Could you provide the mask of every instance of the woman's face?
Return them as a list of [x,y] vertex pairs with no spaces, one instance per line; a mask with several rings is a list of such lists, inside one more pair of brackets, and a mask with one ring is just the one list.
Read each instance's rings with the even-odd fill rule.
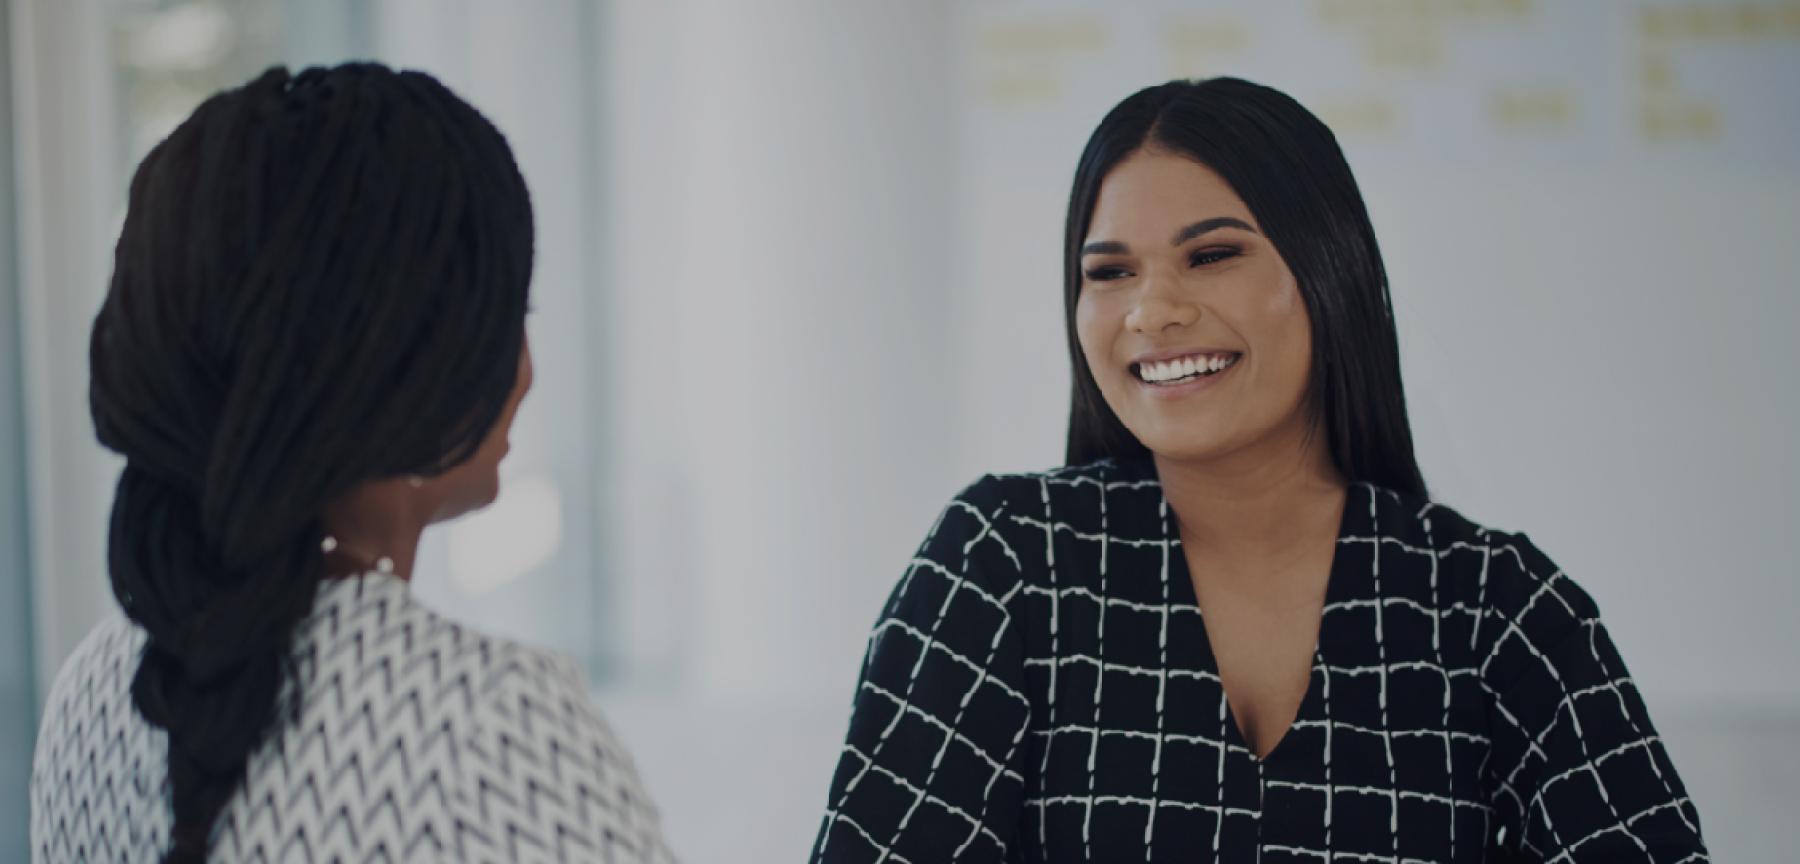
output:
[[499,490],[499,465],[510,450],[509,434],[519,406],[532,385],[534,373],[529,340],[521,343],[521,353],[514,387],[500,415],[473,456],[432,480],[427,489],[436,493],[438,500],[431,521],[446,521],[487,506],[497,498]]
[[1145,147],[1118,164],[1103,180],[1080,256],[1082,280],[1076,311],[1078,338],[1087,363],[1105,400],[1126,427],[1158,458],[1182,461],[1210,461],[1292,435],[1302,440],[1308,420],[1305,402],[1312,352],[1310,322],[1293,275],[1235,191],[1213,171],[1190,158]]

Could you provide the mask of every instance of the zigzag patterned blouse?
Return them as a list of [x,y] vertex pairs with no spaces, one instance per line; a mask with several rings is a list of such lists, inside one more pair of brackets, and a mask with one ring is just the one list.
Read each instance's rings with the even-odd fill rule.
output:
[[1168,504],[1150,466],[1103,463],[1044,474],[983,478],[951,502],[895,590],[873,634],[813,858],[817,862],[1246,862],[1705,861],[1697,815],[1590,598],[1522,535],[1485,530],[1444,507],[1361,484],[1348,492],[1308,689],[1290,730],[1262,760],[1247,749],[1226,700]]
[[[443,619],[413,601],[403,580],[372,574],[322,583],[312,615],[297,628],[294,644],[298,673],[281,698],[301,697],[299,719],[271,735],[249,761],[246,780],[213,827],[212,862],[578,861],[661,864],[672,860],[631,761],[586,696],[585,679],[571,661],[483,635]],[[32,856],[36,862],[156,862],[166,848],[170,822],[166,772],[166,736],[138,716],[128,694],[145,635],[121,615],[92,632],[65,665],[49,698],[30,782]]]

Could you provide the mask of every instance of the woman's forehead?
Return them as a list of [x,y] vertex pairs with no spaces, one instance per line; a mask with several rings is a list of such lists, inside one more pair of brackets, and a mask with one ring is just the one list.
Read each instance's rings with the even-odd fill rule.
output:
[[1160,150],[1146,148],[1131,155],[1110,170],[1101,185],[1090,220],[1087,240],[1120,240],[1148,235],[1169,234],[1197,221],[1229,216],[1255,226],[1247,206],[1223,178],[1197,160]]

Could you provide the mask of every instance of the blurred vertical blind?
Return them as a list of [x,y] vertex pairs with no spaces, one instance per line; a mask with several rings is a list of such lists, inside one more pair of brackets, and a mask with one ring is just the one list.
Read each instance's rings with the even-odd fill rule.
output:
[[[16,249],[11,69],[9,65],[0,65],[0,776],[19,779],[28,776],[37,716],[25,516],[26,512],[21,384]],[[28,860],[26,784],[15,781],[0,785],[0,859]],[[10,9],[0,3],[0,46],[11,44]]]

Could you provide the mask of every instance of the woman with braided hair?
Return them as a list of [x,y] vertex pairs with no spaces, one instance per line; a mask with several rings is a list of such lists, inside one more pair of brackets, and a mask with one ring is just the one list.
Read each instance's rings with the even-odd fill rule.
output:
[[110,525],[109,577],[122,612],[88,636],[60,674],[48,702],[32,778],[32,846],[36,861],[668,861],[669,854],[631,763],[587,699],[581,674],[568,660],[459,627],[414,603],[407,588],[421,531],[492,502],[511,422],[533,376],[525,330],[534,237],[528,192],[502,134],[475,110],[426,74],[357,63],[291,75],[281,68],[211,98],[145,158],[134,178],[109,292],[92,329],[91,409],[100,442],[125,457]]

